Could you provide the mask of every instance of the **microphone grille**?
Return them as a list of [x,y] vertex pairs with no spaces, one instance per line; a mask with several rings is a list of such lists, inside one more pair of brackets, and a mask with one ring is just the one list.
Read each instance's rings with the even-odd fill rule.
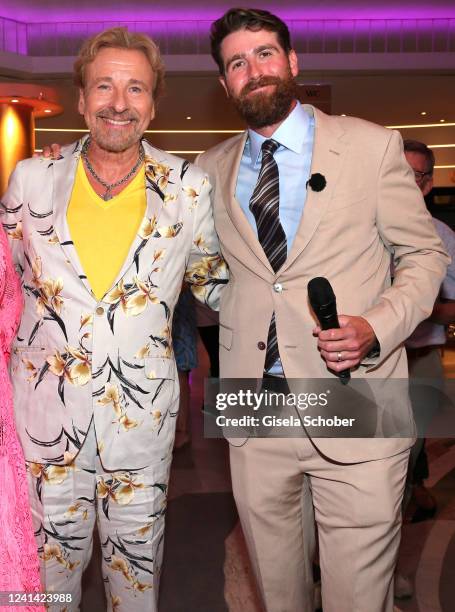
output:
[[324,277],[315,277],[309,281],[308,286],[308,294],[310,303],[313,308],[321,306],[335,300],[335,295],[329,281]]

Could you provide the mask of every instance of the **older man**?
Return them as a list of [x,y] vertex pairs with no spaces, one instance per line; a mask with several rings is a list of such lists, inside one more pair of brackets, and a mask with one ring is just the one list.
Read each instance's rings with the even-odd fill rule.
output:
[[[448,260],[402,152],[401,138],[397,133],[352,117],[329,117],[311,106],[300,106],[296,81],[298,62],[285,22],[265,11],[233,8],[212,25],[212,54],[219,67],[221,84],[248,125],[248,130],[201,155],[197,163],[208,172],[214,184],[214,212],[216,227],[234,281],[227,286],[220,315],[220,364],[222,377],[325,378],[351,368],[353,378],[398,378],[407,376],[406,356],[400,344],[432,309]],[[234,494],[258,582],[267,612],[300,612],[312,610],[310,578],[305,570],[311,527],[310,491],[318,526],[324,612],[390,612],[393,605],[393,571],[399,543],[401,502],[411,439],[311,439],[305,437],[288,439],[259,438],[237,441],[230,451]],[[322,330],[316,327],[307,300],[307,283],[315,276],[325,276],[332,282],[340,312],[340,329]],[[389,271],[391,252],[396,260],[396,278],[392,288]]]
[[3,201],[6,212],[4,223],[10,237],[15,262],[22,275],[25,309],[13,352],[12,365],[17,423],[27,462],[34,518],[42,564],[42,580],[47,590],[69,594],[57,607],[78,610],[81,591],[81,577],[91,555],[93,526],[97,519],[102,548],[103,574],[110,609],[139,612],[156,610],[162,551],[167,487],[178,404],[178,383],[170,338],[172,315],[184,276],[198,298],[216,308],[220,286],[226,282],[226,269],[220,257],[209,202],[210,185],[201,170],[140,140],[154,114],[156,101],[163,85],[163,68],[156,45],[145,36],[114,27],[85,42],[75,65],[75,80],[80,89],[79,106],[90,132],[88,137],[62,149],[59,158],[27,160],[18,164]]
[[[445,326],[455,321],[455,234],[451,228],[438,219],[432,218],[435,228],[452,260],[448,268],[430,317],[421,323],[406,342],[410,378],[432,378],[436,383],[444,377],[441,355],[441,349],[446,342]],[[436,502],[424,485],[424,479],[428,478],[428,464],[423,439],[419,438],[411,451],[408,485],[412,485],[412,492],[417,508],[416,519],[433,516],[436,509]],[[420,141],[406,139],[404,143],[404,151],[406,159],[413,170],[416,183],[424,196],[428,195],[433,187],[433,176],[435,161],[434,152]],[[426,407],[429,419],[438,405],[438,393],[435,389]],[[423,405],[428,398],[423,398],[421,389],[418,404]]]
[[[446,341],[445,326],[455,320],[455,232],[439,219],[433,218],[435,228],[446,250],[452,258],[448,268],[430,317],[419,324],[406,343],[409,373],[411,379],[425,378],[433,381],[434,388],[427,386],[411,387],[411,398],[416,420],[419,426],[419,436],[411,450],[403,506],[405,511],[411,498],[416,506],[416,511],[413,517],[413,522],[433,517],[436,511],[436,501],[424,484],[424,480],[429,476],[428,462],[425,447],[424,432],[434,413],[438,409],[440,401],[440,388],[444,375],[441,354],[441,349]],[[427,196],[433,188],[433,178],[435,159],[433,151],[420,141],[406,139],[403,144],[405,157],[413,171],[415,180],[423,196]],[[413,588],[410,580],[400,572],[395,571],[394,591],[396,599],[404,599],[412,596]]]

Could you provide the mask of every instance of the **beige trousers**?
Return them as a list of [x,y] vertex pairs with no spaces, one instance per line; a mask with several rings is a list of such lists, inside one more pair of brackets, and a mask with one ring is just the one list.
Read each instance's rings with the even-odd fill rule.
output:
[[311,565],[314,548],[313,506],[318,532],[319,550],[322,580],[322,595],[324,612],[393,612],[393,576],[400,540],[401,508],[409,451],[384,459],[349,465],[330,462],[319,454],[309,439],[277,439],[251,438],[242,447],[230,447],[231,466],[234,495],[256,577],[267,612],[309,612],[313,610]]

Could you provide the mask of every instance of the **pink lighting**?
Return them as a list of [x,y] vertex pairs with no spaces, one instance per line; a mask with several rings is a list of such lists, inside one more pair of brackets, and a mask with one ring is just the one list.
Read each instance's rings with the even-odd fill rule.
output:
[[[134,22],[166,21],[172,23],[179,21],[212,21],[236,4],[229,1],[218,0],[214,2],[203,0],[192,2],[177,0],[170,6],[144,0],[128,2],[121,0],[112,0],[108,3],[94,3],[90,0],[69,1],[48,0],[44,11],[42,3],[17,0],[1,0],[0,16],[25,23],[104,22],[131,22],[134,15]],[[449,0],[436,0],[433,4],[421,0],[403,0],[399,3],[389,0],[365,2],[354,0],[343,3],[338,0],[327,0],[316,3],[303,0],[296,2],[289,1],[283,6],[272,0],[263,0],[259,3],[249,3],[271,11],[286,20],[375,19],[429,19],[455,17],[455,4]]]
[[[3,42],[0,36],[0,50],[31,56],[71,56],[76,54],[83,39],[108,27],[124,25],[133,31],[144,32],[156,39],[164,54],[209,54],[208,34],[211,23],[234,3],[222,0],[190,3],[178,0],[170,7],[157,7],[149,1],[139,0],[129,3],[119,0],[111,0],[108,7],[98,5],[90,0],[80,0],[76,3],[68,0],[47,0],[47,11],[38,3],[22,0],[2,0],[0,8],[0,30],[3,29]],[[329,0],[315,5],[307,0],[293,3],[289,0],[281,8],[271,0],[263,0],[260,6],[276,13],[288,23],[298,52],[322,53],[357,52],[426,52],[453,51],[455,36],[455,1],[439,0],[430,5],[422,0],[404,0],[398,6],[390,0],[369,4],[356,0],[346,4]],[[403,44],[401,40],[405,34],[416,43]]]

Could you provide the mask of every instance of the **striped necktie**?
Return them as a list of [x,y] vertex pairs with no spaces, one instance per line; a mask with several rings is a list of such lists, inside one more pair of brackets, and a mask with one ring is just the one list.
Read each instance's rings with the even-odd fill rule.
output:
[[[273,156],[279,146],[276,141],[269,139],[262,143],[262,162],[257,182],[250,200],[249,207],[255,218],[258,232],[258,239],[274,271],[277,272],[286,260],[287,252],[286,236],[279,218],[279,173],[277,164]],[[264,370],[268,371],[279,357],[275,320],[275,313],[273,313],[268,334],[266,356]]]

